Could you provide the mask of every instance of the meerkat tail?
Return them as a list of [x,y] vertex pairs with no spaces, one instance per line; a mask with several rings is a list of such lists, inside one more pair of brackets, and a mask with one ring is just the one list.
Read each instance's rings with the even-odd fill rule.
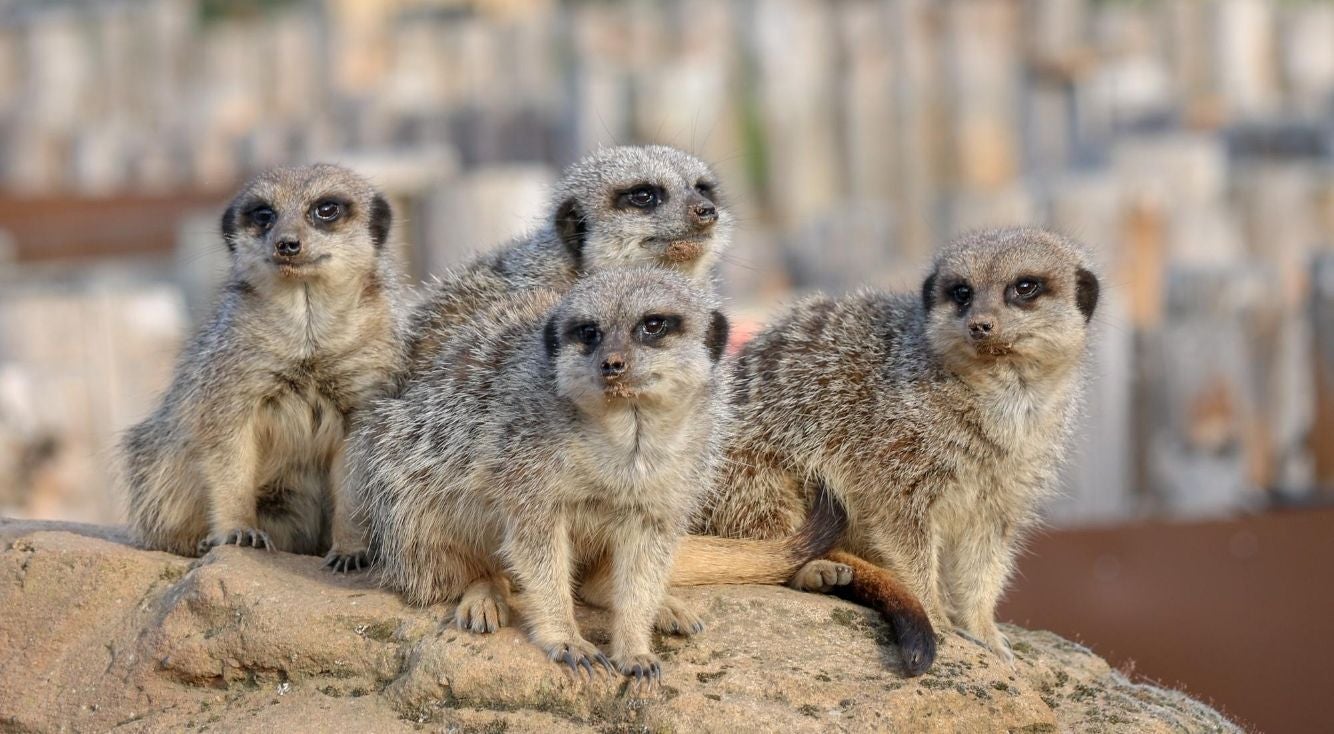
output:
[[820,482],[812,509],[801,527],[789,538],[768,540],[742,539],[692,535],[683,537],[678,548],[670,582],[671,586],[687,586],[717,584],[782,584],[808,561],[823,556],[841,540],[847,527],[847,512],[840,500]]
[[829,560],[850,566],[853,570],[853,579],[848,585],[835,588],[832,593],[878,611],[890,626],[902,657],[906,671],[912,677],[927,672],[933,663],[936,653],[936,641],[934,629],[922,604],[900,579],[890,571],[847,552],[835,551],[826,556]]

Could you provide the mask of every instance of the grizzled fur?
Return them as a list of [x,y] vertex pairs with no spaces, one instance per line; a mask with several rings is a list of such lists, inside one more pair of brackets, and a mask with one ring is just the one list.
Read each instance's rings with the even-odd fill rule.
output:
[[[920,294],[900,295],[866,292],[843,298],[814,297],[800,303],[748,345],[735,361],[733,394],[738,414],[721,491],[702,529],[731,537],[772,537],[785,534],[803,518],[808,479],[822,479],[848,507],[852,525],[844,546],[904,580],[939,632],[955,628],[1009,660],[1008,644],[994,622],[994,609],[1011,572],[1018,542],[1036,520],[1035,505],[1051,490],[1077,410],[1090,319],[1097,302],[1097,282],[1087,255],[1076,245],[1048,231],[1015,228],[982,232],[954,241],[940,252]],[[828,568],[830,561],[812,561],[812,569]]]
[[144,546],[193,555],[219,543],[237,543],[313,555],[330,549],[333,522],[347,510],[336,505],[335,488],[344,433],[356,409],[381,391],[406,362],[399,314],[400,278],[383,248],[392,217],[385,199],[357,174],[331,164],[272,169],[249,182],[227,208],[221,228],[231,259],[230,275],[210,318],[185,349],[163,402],[151,416],[129,430],[121,445],[131,528]]
[[[713,484],[726,408],[718,362],[728,327],[712,296],[684,276],[663,268],[618,268],[583,277],[563,298],[551,290],[534,289],[511,294],[458,330],[435,365],[409,382],[400,398],[379,401],[371,408],[374,430],[359,430],[350,441],[352,476],[366,496],[372,544],[386,583],[416,604],[458,603],[454,621],[462,628],[488,633],[507,622],[511,580],[528,596],[523,606],[533,641],[560,662],[582,669],[607,659],[576,629],[572,606],[576,583],[582,599],[612,608],[611,659],[626,674],[657,679],[660,664],[649,648],[650,629],[664,604],[674,613],[665,593],[674,551],[703,490]],[[677,626],[694,626],[689,616]]]
[[564,293],[579,276],[617,266],[666,265],[702,283],[712,279],[715,263],[727,244],[733,217],[719,197],[717,177],[705,163],[677,149],[664,146],[625,146],[602,149],[569,166],[555,188],[548,221],[536,232],[443,275],[431,286],[411,317],[412,361],[415,370],[429,365],[455,330],[492,302],[519,288],[548,288]]

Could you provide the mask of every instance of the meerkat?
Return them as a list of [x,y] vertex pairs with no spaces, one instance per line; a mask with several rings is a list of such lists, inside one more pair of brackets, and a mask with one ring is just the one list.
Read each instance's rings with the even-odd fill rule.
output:
[[[427,286],[408,318],[410,375],[425,372],[448,351],[447,344],[458,331],[516,291],[541,288],[563,293],[585,275],[613,268],[660,266],[679,272],[697,282],[711,285],[716,263],[728,244],[733,217],[720,194],[718,177],[704,161],[668,146],[619,146],[598,150],[566,168],[554,188],[549,218],[537,231],[446,273]],[[361,568],[368,556],[362,512],[341,531],[328,565],[337,572]],[[349,484],[342,504],[361,506],[360,488]]]
[[[356,432],[350,445],[354,479],[364,487],[373,548],[385,583],[419,605],[457,601],[454,622],[463,629],[487,633],[508,622],[511,580],[522,588],[530,638],[554,660],[587,672],[600,663],[641,680],[658,680],[661,665],[649,648],[650,630],[664,601],[675,548],[720,459],[725,404],[717,368],[729,327],[711,295],[683,276],[661,268],[606,270],[582,279],[563,296],[546,288],[521,291],[495,304],[476,322],[457,331],[436,366],[410,383],[399,400],[378,401],[372,408],[376,430]],[[573,617],[574,580],[582,597],[613,609],[610,659],[580,634]]]
[[911,674],[926,671],[934,657],[935,641],[929,630],[960,632],[1009,661],[1013,654],[994,620],[994,610],[1013,568],[1017,544],[1036,520],[1036,503],[1051,490],[1078,407],[1090,320],[1098,300],[1099,282],[1085,250],[1059,235],[1036,229],[1016,228],[981,232],[958,239],[942,249],[918,296],[864,292],[844,298],[814,297],[799,303],[745,347],[735,360],[732,390],[737,411],[736,430],[729,443],[722,484],[699,530],[731,537],[778,537],[800,522],[810,481],[817,478],[848,507],[850,530],[838,553],[807,565],[793,579],[797,587],[826,590],[844,580],[832,571],[840,562],[855,568],[849,595],[881,607],[894,628]]
[[545,224],[530,235],[486,254],[436,279],[410,317],[411,348],[413,369],[427,368],[456,329],[475,313],[515,290],[544,287],[563,293],[581,276],[614,267],[660,265],[678,271],[699,282],[708,282],[713,276],[714,267],[728,243],[733,217],[719,195],[719,179],[705,162],[673,147],[656,146],[621,146],[601,149],[568,166],[554,187],[551,212]]
[[145,546],[185,555],[198,555],[219,544],[245,545],[308,554],[329,551],[336,525],[346,524],[347,508],[337,501],[343,438],[356,409],[387,388],[406,363],[402,287],[393,259],[385,250],[392,217],[387,200],[359,175],[339,166],[319,164],[270,170],[248,182],[225,210],[220,227],[230,258],[230,274],[211,315],[187,345],[158,409],[127,432],[121,444],[132,531]]

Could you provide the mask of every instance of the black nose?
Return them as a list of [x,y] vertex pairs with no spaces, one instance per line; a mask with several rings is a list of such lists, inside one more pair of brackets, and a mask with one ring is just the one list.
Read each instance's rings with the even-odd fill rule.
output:
[[291,238],[286,238],[278,241],[275,245],[275,250],[279,255],[288,256],[293,256],[297,254],[301,251],[301,245],[298,240]]
[[989,335],[993,328],[992,322],[988,321],[975,320],[970,322],[968,327],[973,338],[978,339],[984,338]]
[[602,362],[600,369],[602,375],[609,380],[615,379],[622,375],[626,370],[626,366],[623,358],[619,355],[611,355]]
[[701,224],[713,223],[717,218],[717,212],[716,208],[712,203],[706,202],[701,202],[694,205],[693,212],[696,221]]

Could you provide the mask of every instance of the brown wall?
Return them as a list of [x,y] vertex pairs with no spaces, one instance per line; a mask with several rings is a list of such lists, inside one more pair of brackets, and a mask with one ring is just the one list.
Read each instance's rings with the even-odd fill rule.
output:
[[1334,547],[1334,509],[1275,512],[1236,520],[1186,524],[1157,523],[1106,529],[1051,532],[1034,539],[998,616],[1021,625],[1050,629],[1085,643],[1122,670],[1185,690],[1217,706],[1247,728],[1277,732],[1334,732]]

